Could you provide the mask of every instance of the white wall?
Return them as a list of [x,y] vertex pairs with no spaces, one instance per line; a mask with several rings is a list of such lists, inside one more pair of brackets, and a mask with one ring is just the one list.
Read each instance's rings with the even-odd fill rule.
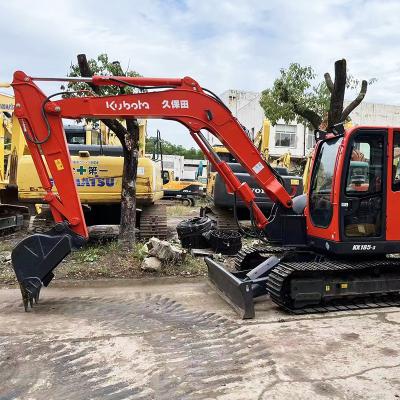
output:
[[372,125],[393,126],[400,127],[400,106],[382,104],[368,103],[363,102],[352,112],[350,116],[354,125]]
[[[235,90],[227,90],[221,94],[221,98],[241,124],[245,126],[250,132],[256,133],[261,129],[264,117],[264,113],[259,103],[261,97],[260,93]],[[395,126],[400,127],[400,106],[369,103],[362,102],[360,106],[355,109],[350,116],[354,125],[372,125]],[[276,127],[271,126],[269,148],[271,156],[279,156],[285,153],[289,150],[293,157],[302,157],[308,153],[308,148],[304,144],[307,139],[308,128],[303,125],[292,121],[289,125],[296,125],[296,142],[293,148],[275,146],[276,136]],[[284,120],[280,120],[277,124],[285,124]],[[345,101],[345,106],[349,103]]]
[[[241,124],[245,126],[250,132],[255,134],[261,130],[264,118],[265,118],[263,110],[259,103],[262,93],[240,91],[236,90],[227,90],[221,94],[221,98]],[[304,153],[304,137],[305,127],[302,125],[292,121],[289,125],[296,125],[297,136],[295,146],[290,148],[284,147],[279,147],[275,146],[275,127],[271,126],[269,149],[272,156],[279,156],[284,154],[289,150],[293,156],[303,157]],[[277,124],[285,124],[284,120],[279,120]]]
[[[174,172],[174,176],[180,178],[180,180],[183,176],[184,172],[184,158],[183,156],[175,155],[163,155],[163,160],[164,168],[170,170],[171,168]],[[152,157],[152,155],[148,154],[145,155],[150,158]]]

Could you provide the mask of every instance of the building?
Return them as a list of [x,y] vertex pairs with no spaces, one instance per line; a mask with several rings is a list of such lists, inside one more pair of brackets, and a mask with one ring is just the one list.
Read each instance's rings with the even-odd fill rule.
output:
[[[271,126],[269,148],[269,152],[271,156],[281,156],[289,150],[293,158],[301,158],[308,154],[309,150],[313,147],[315,143],[313,131],[307,127],[294,121],[287,124],[281,119],[275,126]],[[235,90],[226,90],[220,97],[243,126],[249,131],[250,137],[254,138],[254,136],[262,127],[264,118],[264,113],[259,103],[261,97],[261,93]],[[400,126],[400,106],[362,102],[350,115],[353,125],[383,125]]]

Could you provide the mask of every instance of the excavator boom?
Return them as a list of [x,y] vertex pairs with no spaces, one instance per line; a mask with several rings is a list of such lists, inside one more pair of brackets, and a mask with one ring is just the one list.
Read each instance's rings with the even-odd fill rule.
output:
[[[226,163],[220,160],[201,132],[204,128],[224,144],[249,173],[254,176],[260,186],[271,199],[285,209],[292,209],[292,199],[271,168],[259,153],[238,122],[219,98],[200,86],[196,81],[188,77],[182,79],[130,77],[96,76],[89,78],[32,78],[18,70],[14,75],[12,86],[15,93],[15,113],[18,118],[43,187],[46,193],[45,198],[57,223],[56,227],[45,235],[34,235],[23,240],[13,251],[13,264],[25,301],[25,305],[38,297],[41,286],[49,283],[53,277],[52,271],[65,256],[75,247],[81,246],[88,237],[88,233],[81,205],[73,177],[71,162],[63,129],[62,118],[77,119],[88,117],[103,119],[130,118],[156,118],[174,120],[184,125],[210,161],[225,180],[229,192],[239,195],[250,210],[256,225],[262,229],[268,225],[268,220],[254,201],[255,196],[248,185],[240,182]],[[99,97],[95,96],[68,98],[53,100],[54,95],[47,97],[34,81],[55,81],[78,80],[97,85],[131,86],[140,89],[139,93],[124,95]],[[58,191],[55,195],[53,184]]]

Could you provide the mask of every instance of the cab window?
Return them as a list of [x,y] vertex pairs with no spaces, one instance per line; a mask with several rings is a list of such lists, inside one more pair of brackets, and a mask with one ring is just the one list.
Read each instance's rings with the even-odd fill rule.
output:
[[333,191],[333,183],[334,179],[336,162],[338,150],[342,142],[343,138],[333,138],[322,143],[316,159],[315,165],[312,177],[310,195],[309,200],[310,216],[313,223],[316,226],[325,228],[328,227],[332,219],[333,209],[331,198]]
[[355,196],[367,194],[371,195],[382,192],[382,178],[383,156],[383,140],[381,136],[370,135],[370,137],[357,137],[353,143],[350,159],[347,164],[346,187],[346,195],[351,196]]
[[380,237],[383,231],[382,207],[383,203],[384,179],[383,173],[384,157],[384,135],[380,132],[359,133],[354,139],[351,146],[345,172],[346,176],[344,195],[341,202],[342,206],[343,223],[345,236],[350,238],[361,237]]

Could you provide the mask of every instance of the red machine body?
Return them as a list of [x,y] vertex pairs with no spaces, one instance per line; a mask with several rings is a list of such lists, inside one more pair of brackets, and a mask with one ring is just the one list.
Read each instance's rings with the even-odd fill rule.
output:
[[[335,303],[357,299],[357,307],[368,298],[384,297],[387,305],[400,304],[400,262],[385,259],[387,254],[400,252],[400,214],[397,209],[400,199],[400,167],[397,159],[400,155],[400,128],[376,127],[357,127],[345,132],[324,133],[315,148],[308,194],[293,199],[282,185],[278,175],[263,158],[242,127],[222,101],[191,78],[171,79],[132,77],[95,76],[91,78],[32,78],[17,70],[12,84],[15,94],[15,112],[18,117],[54,218],[59,224],[46,234],[37,234],[25,239],[13,250],[12,258],[14,269],[20,284],[25,306],[38,296],[42,285],[47,286],[53,276],[52,271],[72,249],[83,244],[88,234],[72,171],[71,163],[61,118],[78,119],[86,117],[105,119],[128,118],[159,118],[177,121],[187,127],[192,137],[226,183],[228,191],[241,197],[249,209],[252,220],[258,228],[258,237],[269,240],[265,262],[258,249],[243,254],[238,270],[249,268],[247,272],[239,271],[237,275],[226,270],[214,260],[206,258],[211,280],[247,319],[254,316],[253,298],[268,293],[275,302],[287,310],[305,310],[330,311],[339,309]],[[34,81],[78,80],[95,85],[131,86],[147,90],[134,94],[100,97],[92,96],[51,100],[54,95],[47,98]],[[268,219],[255,203],[255,196],[247,183],[241,183],[227,164],[220,159],[202,133],[204,128],[218,139],[257,182],[259,186],[276,205]],[[280,247],[270,254],[270,243],[277,243]],[[348,256],[358,261],[353,265],[343,257]],[[58,193],[53,193],[53,181]]]

